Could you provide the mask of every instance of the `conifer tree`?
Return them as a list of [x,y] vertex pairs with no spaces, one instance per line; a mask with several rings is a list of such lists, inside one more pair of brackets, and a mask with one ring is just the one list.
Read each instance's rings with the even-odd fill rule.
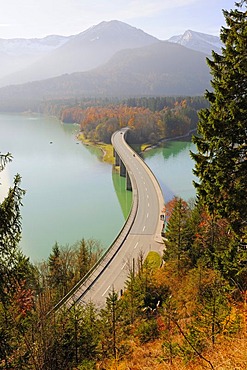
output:
[[[22,198],[25,193],[20,187],[21,178],[20,175],[15,175],[13,186],[9,188],[8,194],[0,204],[0,368],[9,369],[27,369],[26,362],[28,354],[24,338],[28,330],[28,322],[33,306],[33,296],[32,292],[33,274],[33,268],[28,258],[24,256],[18,245],[21,238],[21,216],[20,209],[22,205]],[[8,163],[12,158],[8,152],[6,155],[0,154],[0,173]]]
[[[5,300],[10,293],[15,291],[15,283],[19,281],[20,277],[24,278],[25,273],[21,272],[19,266],[23,265],[27,266],[29,262],[22,254],[18,247],[21,237],[21,216],[20,209],[22,205],[22,198],[25,193],[25,191],[20,188],[21,177],[17,174],[14,179],[14,184],[9,190],[7,195],[0,205],[0,302]],[[5,155],[0,154],[0,173],[4,168],[5,166],[12,158],[9,152]]]
[[[20,209],[22,205],[22,198],[25,193],[25,191],[20,188],[21,178],[19,174],[17,174],[14,179],[14,185],[9,190],[8,194],[0,205],[0,254],[1,260],[6,263],[7,259],[10,266],[12,258],[13,256],[14,258],[16,249],[21,238],[21,218]],[[0,155],[0,173],[4,168],[5,166],[12,158],[9,152],[5,155]]]
[[241,237],[246,231],[247,201],[247,145],[246,141],[247,127],[247,23],[246,0],[236,3],[236,9],[228,11],[223,11],[227,26],[221,28],[221,39],[224,44],[222,55],[212,52],[212,60],[207,59],[213,77],[212,82],[213,92],[206,91],[205,95],[210,104],[209,108],[201,111],[198,127],[199,137],[194,137],[194,141],[197,146],[198,154],[192,153],[192,157],[196,161],[194,173],[199,177],[199,183],[195,183],[200,198],[207,206],[212,215],[218,215],[227,218],[237,235]]
[[190,231],[188,222],[190,213],[187,203],[180,198],[175,197],[173,201],[174,205],[168,224],[166,234],[166,248],[164,252],[164,260],[177,260],[177,266],[178,274],[183,264],[183,260],[187,259],[188,244],[190,235]]

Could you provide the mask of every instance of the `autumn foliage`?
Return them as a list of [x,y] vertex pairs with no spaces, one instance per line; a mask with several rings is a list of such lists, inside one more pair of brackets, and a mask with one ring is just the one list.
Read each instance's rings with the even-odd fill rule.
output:
[[131,128],[129,136],[129,140],[134,143],[145,143],[143,142],[156,143],[161,139],[187,135],[196,128],[197,120],[197,110],[206,104],[202,98],[179,98],[176,99],[172,98],[143,98],[141,99],[130,99],[121,103],[101,104],[91,105],[85,106],[81,105],[73,106],[65,106],[61,108],[60,115],[60,119],[66,123],[71,123],[75,122],[80,124],[81,130],[86,138],[92,141],[101,141],[109,144],[112,133],[120,128],[125,127]]

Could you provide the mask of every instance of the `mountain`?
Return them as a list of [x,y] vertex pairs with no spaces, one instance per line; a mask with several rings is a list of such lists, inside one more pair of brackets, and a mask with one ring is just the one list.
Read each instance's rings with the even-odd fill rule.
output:
[[183,35],[180,35],[171,37],[168,41],[173,43],[177,43],[193,50],[199,51],[204,53],[208,55],[211,55],[213,50],[219,54],[221,54],[221,49],[223,45],[219,37],[207,34],[196,32],[191,30],[187,30]]
[[106,62],[118,51],[127,48],[134,48],[148,45],[159,41],[158,39],[134,27],[122,22],[114,20],[115,21],[103,22],[81,33],[72,37],[61,45],[37,60],[26,68],[18,72],[1,79],[0,84],[2,86],[9,84],[45,79],[51,77],[58,76],[65,73],[70,73],[90,70]]
[[33,104],[42,100],[71,98],[75,97],[106,96],[122,97],[125,96],[142,96],[149,95],[153,96],[166,95],[202,95],[206,89],[210,89],[210,75],[208,66],[206,65],[205,54],[186,48],[180,45],[163,41],[161,41],[141,48],[127,49],[118,52],[104,65],[86,72],[67,74],[58,77],[40,81],[33,82],[22,85],[11,86],[0,89],[0,109],[8,111],[8,107],[18,106],[21,110],[34,109]]
[[209,83],[210,75],[206,63],[204,54],[190,50],[182,46],[169,43],[165,41],[160,42],[149,46],[132,50],[124,50],[115,54],[113,58],[105,65],[98,68],[97,73],[103,76],[108,76],[108,91],[112,91],[113,94],[130,95],[202,95],[206,87],[209,88]]
[[33,39],[23,39],[19,38],[13,39],[0,39],[0,56],[1,60],[0,79],[8,75],[21,70],[31,65],[38,60],[57,48],[61,47],[63,45],[73,37],[73,36],[68,37],[53,35],[40,39],[37,38]]
[[48,52],[57,48],[61,46],[74,36],[67,37],[63,36],[52,35],[44,38],[38,39],[39,38],[29,39],[0,39],[0,53],[12,56],[29,55],[37,55]]

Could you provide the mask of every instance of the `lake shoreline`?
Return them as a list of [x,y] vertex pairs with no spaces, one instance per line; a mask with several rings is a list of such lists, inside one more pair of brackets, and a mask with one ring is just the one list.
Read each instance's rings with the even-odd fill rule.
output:
[[[89,146],[100,149],[102,155],[100,156],[100,160],[107,163],[112,164],[116,163],[113,154],[113,148],[111,144],[107,144],[102,142],[90,141],[91,140],[85,138],[82,132],[77,135],[77,139],[81,142],[86,146]],[[153,149],[159,148],[163,143],[171,141],[175,141],[188,138],[189,139],[192,134],[192,133],[197,131],[197,129],[192,129],[194,130],[190,130],[187,134],[179,136],[160,139],[156,144],[146,143],[140,145],[140,151],[138,151],[139,156],[143,153],[144,153]]]
[[111,144],[107,144],[102,142],[98,142],[92,141],[89,140],[84,137],[83,133],[79,133],[77,136],[77,138],[82,144],[86,146],[90,146],[96,148],[100,150],[102,154],[99,159],[104,162],[108,163],[109,164],[114,164],[115,162],[115,160],[113,154],[113,148]]

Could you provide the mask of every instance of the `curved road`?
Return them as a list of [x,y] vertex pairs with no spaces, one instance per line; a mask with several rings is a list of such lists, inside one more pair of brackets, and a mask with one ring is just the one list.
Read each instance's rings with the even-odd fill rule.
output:
[[133,266],[142,255],[144,259],[150,250],[163,251],[163,242],[161,237],[162,225],[160,218],[164,205],[164,201],[162,193],[158,183],[152,172],[142,159],[129,147],[125,140],[125,136],[128,129],[122,129],[113,134],[112,139],[112,143],[115,150],[123,162],[130,177],[132,188],[134,201],[136,208],[136,212],[133,212],[126,224],[125,228],[129,228],[127,235],[120,240],[115,240],[119,245],[116,252],[108,258],[101,260],[104,264],[93,270],[89,276],[72,294],[68,294],[58,308],[63,304],[70,306],[76,303],[85,303],[92,301],[98,306],[102,307],[105,303],[106,298],[113,289],[119,293],[124,290],[126,280]]

